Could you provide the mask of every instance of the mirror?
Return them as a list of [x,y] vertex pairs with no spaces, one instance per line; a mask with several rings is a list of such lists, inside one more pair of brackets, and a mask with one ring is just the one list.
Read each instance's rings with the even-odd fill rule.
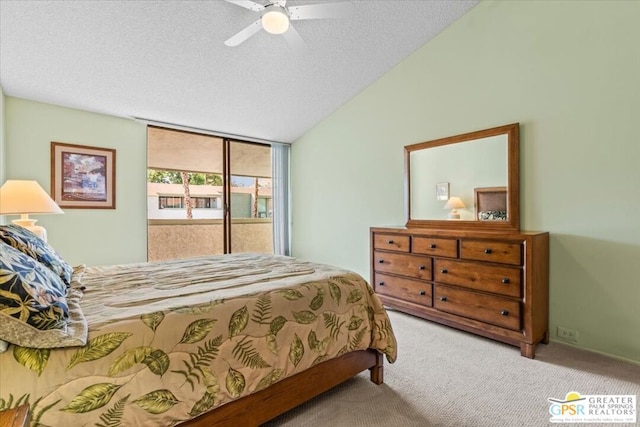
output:
[[519,230],[519,123],[492,128],[405,146],[405,200],[407,216],[407,227],[462,228],[497,230]]

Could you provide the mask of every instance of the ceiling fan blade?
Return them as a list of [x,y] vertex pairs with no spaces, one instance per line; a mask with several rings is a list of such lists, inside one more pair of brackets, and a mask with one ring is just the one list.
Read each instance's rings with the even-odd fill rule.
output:
[[264,6],[253,1],[249,0],[225,0],[228,2],[242,7],[251,10],[258,12],[262,11],[266,8]]
[[327,3],[307,5],[295,6],[289,7],[290,17],[291,20],[319,19],[328,18],[338,18],[347,16],[351,14],[355,11],[355,7],[353,3],[349,2],[341,2],[337,3]]
[[293,49],[299,53],[305,53],[309,51],[308,47],[306,43],[294,27],[290,24],[289,28],[283,35],[288,43]]
[[262,29],[261,19],[257,19],[257,20],[224,42],[225,45],[232,47],[237,46]]
[[286,0],[272,0],[271,3],[278,6],[283,7],[287,6],[286,5]]

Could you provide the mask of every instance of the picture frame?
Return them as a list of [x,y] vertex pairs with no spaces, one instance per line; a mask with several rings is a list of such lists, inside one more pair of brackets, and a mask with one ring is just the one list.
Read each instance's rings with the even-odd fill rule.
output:
[[115,180],[116,160],[116,149],[95,147],[57,142],[51,142],[51,197],[61,208],[94,209],[116,209],[116,184]]
[[436,200],[441,200],[445,201],[449,199],[449,183],[447,182],[443,182],[441,183],[437,183],[436,186]]

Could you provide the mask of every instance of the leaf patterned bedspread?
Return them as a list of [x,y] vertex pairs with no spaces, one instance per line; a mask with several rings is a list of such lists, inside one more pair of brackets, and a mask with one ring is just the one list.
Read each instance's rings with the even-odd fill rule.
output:
[[32,426],[168,426],[178,424],[225,403],[252,393],[323,361],[351,351],[373,348],[385,354],[389,362],[395,361],[397,348],[391,325],[383,306],[366,281],[357,274],[330,266],[306,262],[288,257],[259,254],[233,254],[154,263],[143,263],[87,268],[80,280],[85,289],[81,306],[90,327],[87,346],[58,349],[35,349],[12,346],[0,356],[0,410],[28,402],[32,410]]

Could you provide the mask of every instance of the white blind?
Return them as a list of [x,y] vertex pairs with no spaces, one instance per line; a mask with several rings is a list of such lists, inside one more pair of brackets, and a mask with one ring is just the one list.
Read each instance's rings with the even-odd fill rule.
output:
[[289,203],[289,156],[290,146],[285,144],[279,144],[275,143],[271,146],[273,178],[273,222],[274,254],[290,256],[290,226]]
[[[223,139],[215,136],[149,126],[148,131],[148,139],[147,143],[148,155],[148,169],[174,170],[223,174]],[[270,145],[237,141],[233,141],[230,148],[231,175],[254,176],[264,178],[272,177]]]

